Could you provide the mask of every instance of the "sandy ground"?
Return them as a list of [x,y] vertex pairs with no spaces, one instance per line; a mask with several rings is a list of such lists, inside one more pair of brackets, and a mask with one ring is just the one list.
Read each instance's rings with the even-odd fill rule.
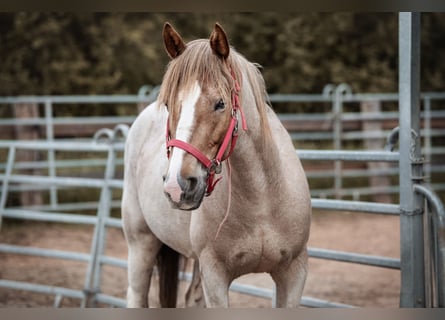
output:
[[[308,276],[304,292],[305,296],[364,307],[399,307],[400,271],[310,258]],[[366,214],[323,212],[313,214],[309,246],[313,247],[340,250],[398,258],[400,253],[399,234],[399,217]],[[87,263],[0,253],[0,278],[79,289],[83,287],[87,267]],[[43,223],[38,222],[14,223],[5,223],[0,232],[0,243],[30,246],[89,253],[93,227]],[[54,296],[10,289],[0,288],[0,307],[52,307],[54,302]],[[126,271],[116,267],[104,266],[101,292],[124,299],[127,285]],[[122,231],[114,229],[108,229],[106,254],[111,256],[126,259],[127,251]],[[237,293],[230,293],[230,303],[231,307],[271,307],[270,300]],[[241,277],[235,281],[272,289],[273,283],[269,275],[263,274],[252,274]],[[79,307],[80,301],[76,299],[63,298],[61,307]],[[179,293],[179,306],[183,305],[184,282]],[[156,300],[154,290],[151,295]]]

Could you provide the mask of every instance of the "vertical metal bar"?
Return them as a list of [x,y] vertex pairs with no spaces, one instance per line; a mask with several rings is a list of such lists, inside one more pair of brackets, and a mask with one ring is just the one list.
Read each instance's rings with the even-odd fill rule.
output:
[[431,100],[428,96],[423,99],[424,103],[424,139],[425,161],[425,165],[424,169],[426,178],[428,183],[430,182],[431,178],[431,164],[432,154],[431,131]]
[[[52,103],[50,99],[45,100],[45,111],[46,133],[46,137],[47,141],[52,142],[54,141],[54,131],[53,116],[53,112]],[[48,149],[47,158],[48,156],[48,172],[50,177],[53,178],[56,176],[55,159],[55,153],[54,149]],[[50,204],[52,208],[56,207],[58,202],[57,195],[57,186],[50,186]]]
[[[439,252],[438,228],[436,217],[432,215],[429,220],[430,224],[430,245],[431,243],[430,252],[430,256],[432,257],[432,261],[431,265],[432,269],[432,307],[438,307],[440,299],[439,300],[440,290],[445,289],[440,284],[441,280],[440,279],[440,270],[445,268],[445,265],[439,263],[440,257],[439,259],[440,250]],[[430,206],[428,212],[431,213]]]
[[424,231],[425,239],[424,237],[425,275],[425,307],[429,308],[434,307],[434,283],[435,275],[433,263],[435,261],[434,257],[435,257],[433,250],[435,247],[433,240],[434,240],[433,236],[434,232],[433,227],[434,225],[432,221],[433,217],[428,206],[426,209],[424,216]]
[[[425,306],[428,308],[437,307],[437,290],[439,287],[438,282],[440,277],[437,274],[437,245],[438,245],[434,220],[429,204],[426,208],[424,220],[424,236],[425,272]],[[424,138],[423,140],[425,157],[424,170],[425,181],[428,185],[431,181],[431,161],[432,157],[431,142],[431,100],[428,96],[423,99],[424,120],[423,118],[424,130]]]
[[[334,150],[341,150],[342,146],[342,94],[340,86],[337,87],[333,96],[334,98],[333,110],[334,114]],[[334,161],[334,190],[336,199],[342,199],[341,189],[342,190],[342,161]]]
[[101,219],[99,220],[101,228],[100,229],[100,234],[97,253],[98,257],[96,263],[94,279],[94,289],[98,291],[100,287],[101,275],[101,257],[104,253],[106,240],[106,221],[110,214],[111,210],[112,194],[112,190],[108,183],[109,180],[113,179],[115,172],[116,153],[114,149],[113,142],[111,142],[110,149],[108,154],[106,171],[105,176],[105,183],[104,187],[102,191],[100,207],[101,210],[100,215]]
[[438,195],[431,190],[424,186],[419,184],[414,184],[414,191],[425,197],[433,214],[433,218],[432,220],[434,228],[433,233],[433,244],[435,247],[434,255],[435,253],[435,275],[437,279],[436,286],[438,307],[445,307],[445,260],[444,262],[445,254],[445,208]]
[[1,230],[2,222],[2,218],[3,212],[6,206],[6,202],[8,193],[9,193],[8,189],[9,185],[9,179],[12,173],[13,169],[14,161],[15,159],[16,149],[14,146],[10,146],[9,149],[8,157],[5,170],[5,176],[3,180],[2,187],[2,191],[0,199],[0,228]]
[[423,162],[421,158],[420,137],[420,41],[420,13],[399,13],[399,123],[400,127],[399,140],[400,158],[399,162],[400,174],[399,178],[400,190],[400,231],[401,237],[400,241],[401,247],[401,284],[400,307],[425,307],[425,302],[423,228],[423,213],[424,199],[422,195],[414,193],[414,184],[420,182],[423,178]]
[[115,161],[116,153],[111,140],[110,142],[110,147],[108,152],[106,168],[105,169],[104,183],[101,191],[100,200],[97,214],[98,218],[95,228],[93,238],[90,254],[90,259],[85,280],[84,291],[90,296],[82,302],[82,307],[84,307],[90,302],[94,304],[94,295],[100,291],[101,269],[101,257],[104,251],[106,234],[106,227],[105,223],[110,214],[112,195],[112,191],[109,185],[108,181],[114,177],[115,171]]
[[276,308],[277,304],[276,286],[275,282],[272,289],[271,308],[272,306],[272,308]]

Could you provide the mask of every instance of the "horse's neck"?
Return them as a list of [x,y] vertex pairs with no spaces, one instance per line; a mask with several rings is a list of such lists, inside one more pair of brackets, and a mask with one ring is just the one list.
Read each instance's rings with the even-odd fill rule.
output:
[[[245,115],[248,128],[246,132],[241,129],[241,125],[239,125],[239,135],[237,145],[230,159],[232,166],[232,174],[233,188],[248,189],[243,191],[241,190],[244,195],[248,192],[256,196],[272,191],[279,191],[280,183],[283,179],[282,161],[280,159],[280,153],[278,149],[284,146],[277,146],[276,141],[282,139],[275,136],[282,134],[279,121],[273,112],[269,107],[261,106],[267,109],[265,117],[262,122],[259,109],[255,104],[254,85],[249,81],[254,81],[255,75],[244,72],[242,77],[241,100],[241,107]],[[268,122],[270,129],[270,135],[266,132],[263,121]]]
[[258,192],[267,192],[276,187],[282,177],[281,163],[279,159],[279,151],[273,137],[265,142],[259,120],[249,117],[251,121],[248,122],[248,132],[240,132],[240,136],[236,147],[230,159],[232,170],[232,179],[234,183],[234,188],[240,187],[249,189],[258,196]]

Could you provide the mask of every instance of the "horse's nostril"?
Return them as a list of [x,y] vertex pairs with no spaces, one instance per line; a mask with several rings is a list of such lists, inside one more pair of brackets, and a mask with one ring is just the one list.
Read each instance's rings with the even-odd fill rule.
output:
[[166,175],[163,175],[162,178],[163,182],[167,181],[166,180]]
[[188,190],[193,191],[196,187],[198,183],[198,179],[194,177],[191,177],[187,178],[187,180]]
[[193,176],[188,176],[190,177],[181,178],[183,177],[178,177],[178,182],[183,192],[189,193],[195,191],[198,185],[198,178],[197,178]]

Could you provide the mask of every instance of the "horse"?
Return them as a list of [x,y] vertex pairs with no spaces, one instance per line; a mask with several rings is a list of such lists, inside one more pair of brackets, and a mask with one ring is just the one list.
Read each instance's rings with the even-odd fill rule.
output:
[[128,134],[124,154],[124,183],[122,199],[122,214],[124,233],[128,247],[128,274],[127,307],[148,307],[148,295],[153,268],[158,266],[161,307],[176,307],[179,260],[180,255],[196,260],[191,291],[202,288],[206,307],[229,307],[228,289],[233,280],[247,273],[269,273],[276,285],[276,307],[298,307],[307,275],[308,260],[307,247],[311,216],[311,206],[308,182],[290,137],[268,102],[265,84],[258,65],[250,62],[230,45],[225,31],[219,23],[215,24],[209,39],[197,39],[186,43],[172,25],[166,21],[162,32],[165,49],[170,59],[163,78],[157,100],[145,108],[134,121]]

